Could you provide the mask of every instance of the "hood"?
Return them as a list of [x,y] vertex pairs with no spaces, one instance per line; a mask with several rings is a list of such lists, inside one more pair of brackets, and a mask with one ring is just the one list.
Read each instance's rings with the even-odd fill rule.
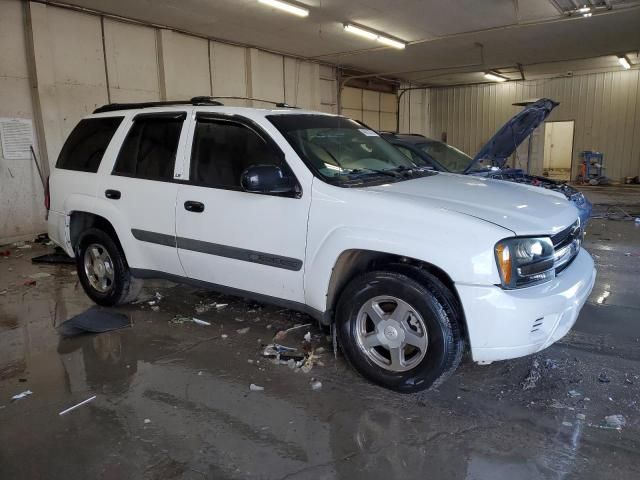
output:
[[365,189],[400,197],[412,201],[427,201],[430,206],[469,215],[495,224],[512,231],[515,235],[528,235],[555,234],[572,224],[579,217],[576,208],[560,193],[531,186],[473,176],[443,173],[431,176],[367,188]]
[[544,98],[533,102],[524,102],[516,105],[525,105],[525,108],[514,116],[501,127],[497,132],[479,151],[466,169],[465,173],[477,167],[480,162],[486,162],[487,165],[495,166],[499,168],[503,167],[507,160],[515,151],[518,146],[548,117],[551,112],[559,103],[549,99]]

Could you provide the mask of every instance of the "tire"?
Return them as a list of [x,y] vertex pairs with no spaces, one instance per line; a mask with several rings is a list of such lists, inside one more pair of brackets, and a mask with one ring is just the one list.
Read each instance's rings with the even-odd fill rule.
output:
[[[115,306],[129,303],[135,300],[139,294],[142,287],[142,280],[134,278],[131,274],[123,252],[110,235],[101,229],[91,228],[82,233],[76,248],[76,263],[79,280],[88,296],[97,304],[104,306]],[[96,258],[96,253],[99,258],[98,262],[91,262],[87,258]],[[86,262],[90,262],[92,266],[86,266]]]
[[[353,279],[342,292],[336,310],[336,325],[339,344],[349,362],[362,376],[379,385],[401,393],[412,393],[439,386],[455,371],[461,361],[464,349],[460,326],[463,321],[461,311],[451,291],[433,275],[417,268],[403,265],[391,265],[388,270],[368,272]],[[401,339],[414,344],[406,344]]]

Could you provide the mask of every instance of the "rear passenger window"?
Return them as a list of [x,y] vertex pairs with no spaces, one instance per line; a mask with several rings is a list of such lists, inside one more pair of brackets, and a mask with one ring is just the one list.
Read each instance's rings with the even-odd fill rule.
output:
[[153,180],[172,180],[174,176],[174,169],[180,134],[186,113],[181,112],[177,114],[143,114],[136,117],[132,126],[128,133],[119,153],[113,170],[113,174]]
[[283,162],[271,146],[255,132],[243,124],[223,120],[209,119],[199,119],[195,129],[191,160],[190,180],[198,184],[210,187],[233,189],[241,189],[241,174],[248,167],[252,165],[275,165],[283,167]]
[[115,132],[122,121],[124,117],[103,117],[101,118],[93,118],[81,120],[71,133],[65,143],[61,151],[56,164],[56,168],[63,169],[95,173],[98,169],[103,156]]

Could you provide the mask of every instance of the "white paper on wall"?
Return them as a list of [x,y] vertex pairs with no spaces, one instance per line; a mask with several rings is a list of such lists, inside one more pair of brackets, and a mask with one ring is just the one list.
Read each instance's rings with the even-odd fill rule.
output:
[[30,148],[33,144],[33,125],[31,120],[19,118],[0,118],[0,142],[2,149],[2,154],[3,158],[12,160],[25,159],[30,159],[31,155]]

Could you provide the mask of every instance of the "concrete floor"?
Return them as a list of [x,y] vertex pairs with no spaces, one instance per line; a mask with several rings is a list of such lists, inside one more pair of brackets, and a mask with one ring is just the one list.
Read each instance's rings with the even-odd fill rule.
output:
[[[371,385],[354,373],[340,356],[335,360],[325,334],[312,326],[313,346],[327,349],[309,374],[271,363],[260,353],[276,332],[310,320],[302,315],[182,286],[159,283],[147,286],[146,294],[161,293],[158,313],[146,302],[120,309],[135,323],[132,329],[61,340],[54,327],[91,306],[70,266],[34,266],[29,259],[48,248],[10,249],[10,257],[0,260],[0,478],[95,479],[149,478],[276,479],[392,478],[415,479],[640,479],[640,224],[594,218],[588,229],[586,248],[594,255],[599,272],[596,286],[573,331],[559,343],[533,357],[478,366],[467,361],[440,390],[406,397]],[[617,189],[596,192],[613,204],[640,205],[640,188],[617,199]],[[195,316],[211,322],[212,326],[169,322],[177,315]],[[622,414],[627,422],[621,430],[609,427],[604,416]],[[95,394],[97,399],[62,417],[57,413]],[[195,314],[196,304],[229,303],[226,307]],[[23,284],[36,272],[51,273],[30,287]],[[10,397],[29,388],[33,394],[13,403]],[[532,371],[537,380],[523,390],[523,381]],[[289,342],[306,333],[306,328],[289,333]],[[310,387],[312,377],[323,382],[319,391]],[[264,387],[264,391],[249,391],[251,382]]]

